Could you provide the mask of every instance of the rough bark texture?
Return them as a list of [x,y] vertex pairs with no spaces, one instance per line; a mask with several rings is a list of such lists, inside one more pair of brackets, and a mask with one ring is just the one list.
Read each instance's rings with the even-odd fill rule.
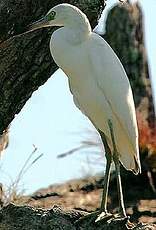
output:
[[[17,37],[12,37],[26,31],[27,25],[44,15],[49,9],[55,5],[66,1],[56,0],[20,0],[0,0],[0,135],[6,129],[16,114],[18,114],[26,102],[31,96],[34,91],[41,85],[45,83],[50,76],[54,73],[57,67],[51,57],[49,49],[49,42],[51,34],[54,29],[44,29]],[[80,8],[87,14],[91,22],[92,26],[95,26],[102,7],[100,0],[92,1],[88,0],[80,1],[82,0],[76,1],[71,0],[66,2],[77,5]]]
[[147,60],[147,56],[145,48],[144,39],[143,17],[141,8],[137,3],[133,5],[131,4],[126,4],[114,7],[110,11],[107,18],[106,25],[106,34],[105,38],[116,52],[120,58],[127,73],[130,80],[133,91],[134,96],[135,104],[137,108],[142,114],[144,118],[148,120],[150,127],[152,128],[156,125],[155,121],[156,117],[155,116],[153,100],[150,79],[149,74],[149,70]]
[[[64,211],[57,206],[56,206],[49,210],[40,209],[36,209],[31,207],[25,206],[17,206],[10,204],[3,208],[0,212],[0,229],[5,230],[40,230],[86,230],[125,230],[129,229],[126,225],[127,221],[119,219],[112,219],[112,221],[106,221],[102,220],[98,222],[95,222],[95,218],[90,217],[86,219],[76,222],[80,218],[87,214],[87,213],[78,210]],[[136,230],[156,230],[156,225],[144,224],[138,224],[131,229]]]

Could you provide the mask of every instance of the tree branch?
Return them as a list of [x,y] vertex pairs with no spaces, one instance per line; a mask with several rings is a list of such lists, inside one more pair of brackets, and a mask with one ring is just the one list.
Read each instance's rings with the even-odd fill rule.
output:
[[[60,0],[21,0],[22,1],[16,0],[15,1],[9,0],[1,0],[0,4],[0,74],[1,78],[0,83],[0,135],[6,129],[16,114],[18,114],[26,102],[31,96],[34,91],[38,89],[38,87],[45,83],[52,74],[56,71],[57,67],[50,54],[49,47],[49,42],[51,34],[54,30],[54,28],[50,29],[44,29],[20,36],[15,36],[26,31],[27,25],[44,15],[51,7],[63,2]],[[96,25],[98,17],[103,7],[101,4],[100,0],[92,1],[87,0],[81,1],[83,0],[75,1],[71,0],[66,2],[76,5],[84,11],[88,16],[93,27]]]
[[[95,222],[95,219],[87,218],[82,221],[79,219],[88,213],[76,210],[66,211],[61,209],[60,207],[56,206],[49,210],[42,209],[38,209],[26,206],[17,206],[10,204],[3,208],[0,212],[0,229],[9,230],[21,230],[21,226],[25,230],[39,230],[37,229],[44,230],[57,230],[55,229],[62,230],[90,230],[125,230],[130,229],[130,222],[129,224],[129,229],[127,221],[120,219],[114,219],[111,221],[103,221]],[[133,230],[154,230],[156,227],[156,225],[148,224],[139,224],[141,223],[135,225],[131,225]]]

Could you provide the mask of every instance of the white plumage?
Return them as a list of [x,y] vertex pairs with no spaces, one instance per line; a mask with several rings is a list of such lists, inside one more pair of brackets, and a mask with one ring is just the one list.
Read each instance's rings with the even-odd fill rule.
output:
[[[56,63],[65,73],[68,77],[69,85],[75,104],[92,122],[96,128],[104,133],[106,141],[112,154],[114,150],[114,147],[108,121],[111,121],[113,128],[115,142],[119,159],[119,160],[127,170],[131,170],[136,174],[141,171],[140,166],[138,139],[138,131],[136,119],[135,110],[132,92],[128,78],[120,61],[112,49],[105,40],[91,30],[90,24],[85,14],[84,14],[77,8],[68,4],[60,4],[50,10],[44,18],[31,26],[31,30],[42,27],[55,26],[62,26],[51,35],[50,48],[53,58]],[[108,186],[105,187],[104,204],[104,210],[106,214],[106,201]],[[123,215],[125,216],[124,206],[122,203],[122,191],[120,191],[120,198]],[[109,173],[111,162],[109,163],[106,181],[108,185]],[[116,166],[118,178],[120,174],[117,161]],[[118,179],[118,187],[121,187],[120,179]]]
[[[69,7],[69,13],[63,17],[65,17],[63,23],[68,16],[70,19],[68,25],[55,31],[51,37],[50,46],[51,53],[58,66],[65,72],[68,77],[70,89],[73,95],[73,98],[76,105],[92,122],[94,126],[104,132],[107,138],[108,144],[112,150],[112,145],[109,128],[107,123],[108,119],[111,119],[114,127],[114,132],[116,141],[117,149],[119,153],[121,162],[128,170],[132,170],[137,174],[140,170],[138,140],[138,132],[136,120],[135,110],[132,93],[129,81],[121,63],[112,49],[105,40],[98,35],[91,31],[88,20],[85,15],[80,12],[77,8],[64,4],[60,9],[57,7],[52,10],[59,10],[58,15],[65,10],[63,8]],[[76,20],[73,22],[74,15]]]

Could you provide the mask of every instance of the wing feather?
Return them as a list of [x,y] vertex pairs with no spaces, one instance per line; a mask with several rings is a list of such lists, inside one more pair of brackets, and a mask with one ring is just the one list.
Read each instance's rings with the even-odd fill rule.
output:
[[99,87],[108,101],[112,111],[118,120],[128,139],[132,146],[136,160],[140,169],[140,164],[138,146],[138,131],[136,118],[134,102],[131,87],[128,78],[124,69],[119,59],[107,42],[98,35],[93,32],[90,39],[88,55],[92,66],[94,67],[92,71],[95,71],[93,75],[96,77],[96,81]]

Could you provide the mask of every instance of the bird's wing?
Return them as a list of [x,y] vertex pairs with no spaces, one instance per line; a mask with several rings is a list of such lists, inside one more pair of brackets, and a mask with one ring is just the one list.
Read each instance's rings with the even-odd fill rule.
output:
[[[94,33],[92,33],[88,46],[88,56],[91,66],[93,72],[94,72],[93,76],[96,78],[95,80],[103,93],[108,102],[110,106],[112,111],[120,123],[121,126],[127,135],[133,147],[134,152],[138,155],[139,154],[137,150],[138,146],[138,132],[135,112],[135,108],[133,98],[131,87],[128,78],[122,65],[120,61],[117,56],[112,49],[107,43],[107,42],[98,35]],[[139,156],[136,157],[139,159]]]

